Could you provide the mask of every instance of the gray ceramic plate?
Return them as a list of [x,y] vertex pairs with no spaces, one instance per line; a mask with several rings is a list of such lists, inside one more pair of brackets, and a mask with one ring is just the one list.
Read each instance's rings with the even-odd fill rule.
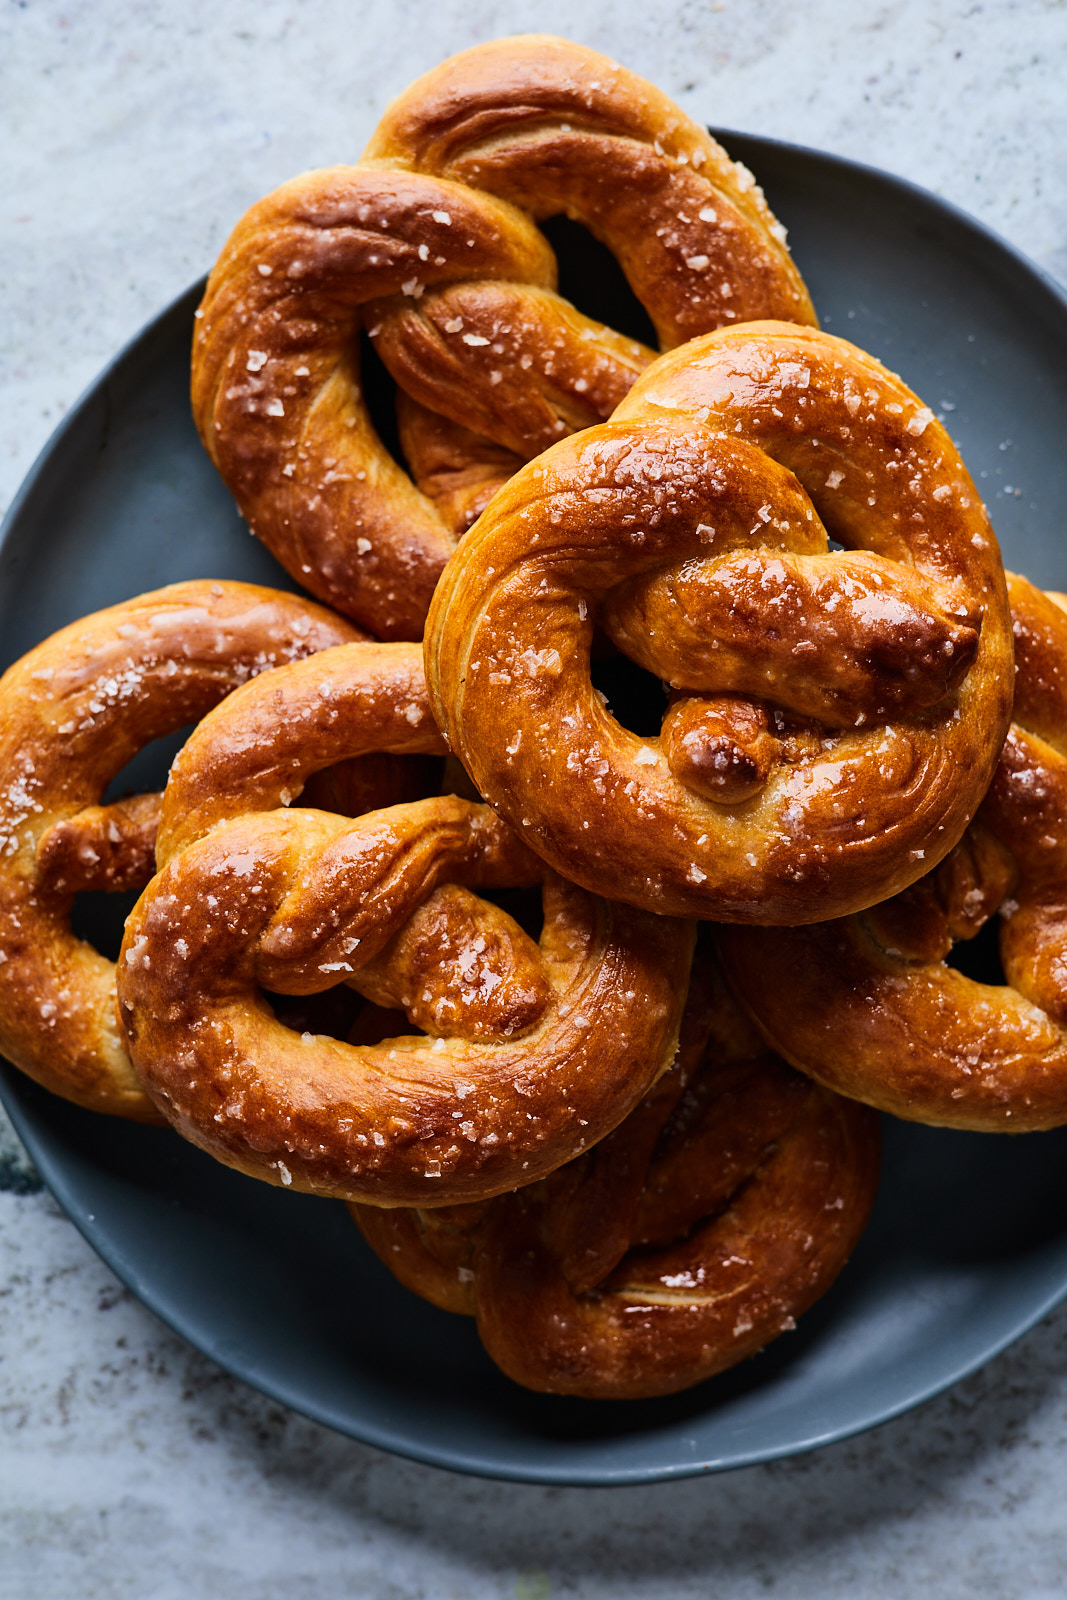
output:
[[[223,1169],[167,1131],[137,1128],[77,1111],[5,1068],[3,1100],[44,1177],[67,1213],[124,1282],[169,1325],[240,1378],[300,1411],[358,1439],[434,1464],[505,1478],[576,1485],[648,1481],[774,1459],[853,1434],[900,1413],[979,1367],[1067,1293],[1067,1132],[1007,1139],[888,1125],[883,1186],[871,1227],[838,1284],[792,1333],[742,1368],[671,1400],[604,1405],[532,1396],[508,1383],[483,1355],[471,1323],[433,1310],[400,1288],[363,1245],[342,1206],[271,1189]],[[723,142],[755,170],[782,219],[825,325],[879,355],[944,415],[987,499],[1009,563],[1044,585],[1067,586],[1062,510],[1067,501],[1067,300],[1053,284],[975,223],[923,192],[877,172],[797,148],[725,133]],[[188,351],[195,289],[164,313],[105,372],[52,438],[10,513],[0,549],[0,631],[3,665],[70,619],[168,581],[199,575],[289,583],[246,530],[196,439],[187,404]],[[591,310],[619,293],[593,247],[563,239],[571,254],[565,287]],[[85,922],[105,944],[115,937],[115,913],[90,905]],[[167,751],[140,757],[140,781],[160,778]]]

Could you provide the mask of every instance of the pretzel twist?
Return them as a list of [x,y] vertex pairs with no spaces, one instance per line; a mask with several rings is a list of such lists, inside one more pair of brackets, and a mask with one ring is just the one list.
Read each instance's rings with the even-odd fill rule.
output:
[[[815,313],[777,225],[752,177],[651,85],[595,53],[547,36],[527,36],[478,47],[443,64],[413,85],[389,109],[359,164],[311,173],[283,186],[251,209],[237,226],[211,276],[198,321],[193,364],[193,408],[204,443],[254,530],[299,581],[385,638],[419,638],[432,589],[458,537],[513,468],[564,434],[608,417],[653,352],[580,313],[555,293],[556,259],[535,222],[564,211],[613,249],[665,348],[726,322],[770,315],[813,323]],[[404,449],[419,482],[416,488],[378,440],[361,395],[356,333],[365,325],[403,394],[400,416]]]
[[716,974],[695,968],[677,1065],[606,1140],[544,1181],[481,1205],[431,1212],[351,1207],[365,1238],[402,1282],[444,1309],[475,1315],[486,1351],[511,1378],[538,1391],[625,1400],[673,1392],[693,1385],[753,1354],[782,1332],[830,1286],[855,1246],[873,1205],[879,1169],[879,1127],[874,1114],[811,1084],[761,1048],[758,1037],[730,1003]]
[[[910,883],[956,843],[987,786],[1010,713],[1011,632],[998,550],[986,513],[950,439],[917,397],[869,355],[816,331],[767,322],[714,333],[656,361],[608,423],[555,446],[509,481],[455,553],[434,597],[424,647],[435,716],[479,790],[556,869],[595,892],[674,915],[743,922],[810,922],[860,908]],[[630,658],[667,681],[672,697],[660,738],[637,738],[614,718],[590,681],[590,651],[598,622]],[[831,553],[828,534],[847,548]]]
[[[183,1134],[227,1164],[276,1184],[383,1205],[432,1205],[483,1198],[549,1171],[615,1127],[673,1058],[692,947],[692,926],[600,902],[554,876],[487,807],[448,793],[378,810],[352,821],[316,810],[284,810],[318,771],[372,749],[430,753],[443,747],[429,712],[418,647],[398,643],[340,648],[258,679],[200,725],[177,760],[164,799],[157,848],[161,869],[127,923],[119,974],[120,1013],[133,1061],[152,1095]],[[313,995],[344,982],[387,1011],[404,1010],[418,1032],[359,1045],[285,1027],[264,994]],[[508,914],[471,891],[543,884],[544,926],[537,943]]]
[[359,635],[351,625],[295,595],[239,583],[179,583],[89,616],[55,634],[7,670],[0,684],[0,1048],[17,1067],[54,1092],[82,1106],[142,1120],[157,1120],[118,1035],[114,1015],[114,964],[71,932],[70,915],[77,891],[137,889],[150,877],[159,796],[143,795],[102,805],[108,785],[140,748],[196,719],[256,672]]
[[[720,948],[731,984],[774,1048],[826,1085],[910,1120],[981,1131],[1029,1131],[1067,1123],[1067,623],[1063,596],[1045,596],[1022,578],[1009,576],[1017,665],[1013,720],[987,795],[961,843],[934,871],[897,897],[856,916],[805,929],[723,930]],[[946,964],[955,943],[971,939],[999,911],[1004,985],[980,983]]]

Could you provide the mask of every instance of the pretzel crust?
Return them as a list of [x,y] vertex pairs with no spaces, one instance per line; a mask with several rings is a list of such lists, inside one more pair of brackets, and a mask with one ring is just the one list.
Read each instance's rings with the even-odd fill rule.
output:
[[[988,784],[1010,713],[1011,633],[999,553],[985,510],[949,438],[918,398],[875,360],[839,338],[783,324],[759,323],[710,334],[654,362],[609,423],[553,447],[500,490],[447,567],[432,604],[425,641],[427,673],[436,717],[479,790],[552,866],[595,892],[670,914],[753,923],[813,923],[872,903],[910,883],[956,843]],[[668,680],[673,698],[662,737],[638,738],[615,720],[590,682],[590,650],[598,622],[638,664]],[[828,533],[847,548],[829,553]]]
[[170,586],[91,615],[59,631],[13,665],[0,680],[0,773],[0,1049],[9,1060],[48,1089],[81,1106],[141,1120],[158,1121],[158,1113],[142,1089],[115,1026],[115,965],[71,932],[70,912],[78,890],[140,887],[151,873],[158,796],[142,796],[101,805],[110,782],[142,747],[198,718],[246,679],[265,668],[359,636],[358,629],[307,600],[279,591],[240,583],[195,581]]
[[[534,221],[565,211],[613,249],[666,347],[729,321],[769,315],[814,322],[810,300],[755,180],[664,96],[633,74],[576,44],[536,34],[484,45],[445,62],[406,91],[387,113],[359,164],[305,174],[265,197],[240,220],[211,276],[197,322],[192,375],[193,409],[202,439],[252,527],[298,581],[384,638],[419,638],[432,589],[458,536],[514,465],[564,434],[608,417],[653,352],[578,312],[555,293],[556,260]],[[362,397],[356,336],[365,326],[405,397],[401,415],[404,451],[419,477],[416,487],[378,439]]]
[[[132,1058],[152,1097],[184,1135],[230,1166],[278,1185],[380,1205],[435,1205],[483,1198],[550,1170],[614,1128],[673,1059],[694,937],[691,925],[608,904],[560,880],[483,804],[447,793],[346,818],[313,809],[285,809],[317,772],[372,749],[431,752],[442,747],[429,710],[417,646],[389,643],[344,647],[260,678],[202,722],[182,752],[163,800],[158,849],[161,869],[128,920],[119,967],[119,1007]],[[263,992],[311,996],[343,982],[424,1030],[367,1046],[283,1026]],[[544,926],[538,942],[475,891],[543,884]]]
[[[1018,664],[1013,720],[987,795],[961,843],[937,869],[899,896],[865,913],[804,929],[721,930],[718,944],[731,985],[773,1048],[825,1085],[909,1120],[976,1131],[1024,1132],[1067,1123],[1067,989],[1063,968],[1067,921],[1067,627],[1063,596],[1043,594],[1020,577],[1008,575]],[[999,911],[1004,985],[980,983],[945,963],[955,943],[971,938]]]
[[546,1180],[483,1205],[430,1212],[350,1208],[367,1241],[400,1280],[441,1308],[477,1316],[479,1334],[493,1360],[514,1380],[534,1390],[602,1399],[630,1399],[677,1392],[738,1363],[787,1329],[833,1282],[865,1227],[877,1188],[880,1126],[872,1112],[813,1085],[770,1055],[722,992],[721,978],[695,969],[678,1063],[607,1140]]

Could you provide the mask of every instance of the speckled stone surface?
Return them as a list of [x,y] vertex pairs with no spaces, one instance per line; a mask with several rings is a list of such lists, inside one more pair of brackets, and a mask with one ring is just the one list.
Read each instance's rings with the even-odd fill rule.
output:
[[[395,1460],[336,1436],[256,1396],[169,1334],[120,1287],[42,1190],[7,1126],[0,1122],[0,1600],[239,1600],[298,1594],[305,1600],[515,1600],[788,1596],[1051,1600],[1067,1591],[1067,1308],[951,1393],[875,1433],[797,1461],[653,1489],[551,1490],[477,1482]],[[1053,273],[1067,278],[1066,10],[1061,0],[910,0],[860,6],[837,0],[735,0],[657,8],[556,0],[533,11],[507,0],[365,0],[364,5],[288,0],[60,4],[55,0],[7,0],[0,18],[3,196],[0,202],[0,503],[5,504],[62,413],[126,337],[208,265],[244,206],[299,169],[355,157],[389,96],[442,56],[480,40],[531,27],[570,34],[650,76],[700,119],[831,149],[908,176],[972,211]]]

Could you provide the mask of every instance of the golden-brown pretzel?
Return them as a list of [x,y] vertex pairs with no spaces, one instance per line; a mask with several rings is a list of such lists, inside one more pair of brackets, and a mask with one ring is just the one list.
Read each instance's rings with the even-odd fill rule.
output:
[[[432,603],[424,648],[435,715],[479,790],[556,869],[596,892],[671,914],[745,922],[809,922],[862,907],[911,882],[955,844],[986,788],[1010,714],[1011,634],[999,552],[983,506],[946,432],[901,380],[847,342],[804,328],[758,322],[695,340],[650,366],[610,422],[556,445],[505,484],[450,561]],[[590,680],[590,650],[598,621],[629,656],[670,683],[673,696],[661,738],[637,738],[612,716]],[[827,533],[847,547],[829,552]]]
[[723,992],[721,979],[695,965],[678,1064],[604,1142],[538,1184],[483,1204],[432,1212],[351,1207],[368,1242],[403,1283],[444,1309],[475,1315],[486,1350],[511,1378],[535,1390],[623,1400],[673,1392],[701,1381],[755,1353],[788,1327],[832,1284],[863,1230],[875,1196],[879,1163],[879,1120],[864,1108],[816,1087],[769,1054]]
[[[776,1050],[828,1086],[911,1120],[975,1130],[1019,1132],[1067,1124],[1067,619],[1057,597],[1045,596],[1022,578],[1009,577],[1017,666],[1013,720],[987,796],[959,845],[935,871],[898,896],[857,916],[803,929],[722,930],[721,947],[730,982]],[[998,910],[1005,985],[980,983],[945,964],[955,942],[972,938]]]
[[[164,799],[159,841],[160,870],[129,919],[119,967],[120,1014],[133,1059],[150,1092],[182,1133],[229,1165],[277,1184],[379,1204],[435,1204],[483,1198],[551,1170],[619,1123],[673,1058],[692,947],[692,926],[610,905],[556,878],[486,806],[447,793],[373,812],[353,821],[313,809],[283,811],[313,773],[370,748],[431,751],[441,746],[429,712],[417,646],[397,643],[339,648],[257,680],[201,724],[180,756]],[[426,1031],[362,1045],[284,1027],[263,994],[314,995],[342,982]],[[544,927],[538,944],[503,910],[469,891],[543,883]]]
[[48,1088],[82,1106],[143,1120],[157,1117],[129,1062],[114,1020],[114,964],[71,932],[70,913],[76,891],[141,887],[151,874],[158,796],[139,796],[101,805],[109,783],[142,747],[200,717],[239,684],[263,669],[359,636],[352,625],[298,596],[240,583],[198,581],[172,585],[87,617],[52,636],[7,670],[0,683],[0,1047],[13,1063]]
[[[555,293],[555,256],[534,223],[563,211],[584,224],[614,251],[666,348],[725,322],[772,316],[813,323],[815,313],[777,225],[752,177],[654,87],[592,50],[536,34],[485,45],[454,57],[411,86],[388,110],[359,164],[306,174],[259,202],[238,224],[212,274],[198,320],[193,367],[193,409],[206,446],[253,528],[300,583],[386,638],[418,638],[434,584],[458,536],[513,467],[563,434],[607,417],[653,352],[579,313]],[[420,486],[416,488],[378,440],[361,395],[356,333],[364,323],[405,396],[400,415],[404,448]]]

